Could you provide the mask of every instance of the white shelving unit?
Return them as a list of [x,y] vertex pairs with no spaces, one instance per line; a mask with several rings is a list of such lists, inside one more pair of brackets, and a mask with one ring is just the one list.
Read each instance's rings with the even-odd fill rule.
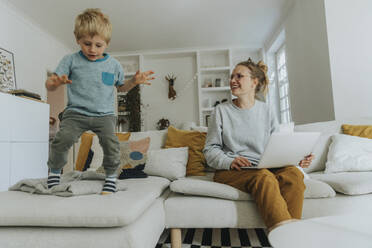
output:
[[[136,71],[140,69],[141,55],[119,55],[114,57],[121,63],[124,71],[124,80],[127,80],[131,78],[135,75]],[[116,131],[121,132],[125,132],[129,130],[129,122],[128,118],[129,112],[124,109],[120,109],[120,103],[124,102],[125,101],[125,97],[127,94],[127,92],[118,92],[116,91],[115,103],[115,107],[116,113],[118,117],[118,122],[116,127]],[[125,104],[121,104],[123,106],[125,106]]]
[[231,72],[231,54],[230,49],[221,49],[217,50],[202,50],[198,51],[198,70],[199,78],[198,76],[199,108],[199,125],[204,126],[208,126],[208,120],[213,110],[215,105],[225,99],[227,100],[231,100],[231,96],[229,84],[229,76]]

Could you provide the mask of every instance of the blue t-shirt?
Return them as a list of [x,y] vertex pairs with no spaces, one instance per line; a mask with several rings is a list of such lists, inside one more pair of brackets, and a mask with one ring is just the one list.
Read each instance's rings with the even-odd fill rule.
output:
[[73,110],[88,116],[99,116],[114,115],[115,113],[114,106],[115,86],[120,86],[124,84],[124,72],[120,63],[114,58],[105,53],[103,58],[93,61],[88,60],[81,51],[76,53],[65,56],[61,61],[55,71],[58,76],[66,74],[73,84],[67,84],[67,91],[68,101],[66,109]]

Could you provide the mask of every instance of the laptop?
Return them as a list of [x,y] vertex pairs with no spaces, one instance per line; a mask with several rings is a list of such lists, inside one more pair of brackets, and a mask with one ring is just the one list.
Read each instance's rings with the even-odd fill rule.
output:
[[312,153],[315,146],[320,136],[320,132],[276,132],[272,134],[266,147],[257,166],[247,167],[240,167],[243,169],[271,168],[285,167],[291,165],[296,165],[308,155]]

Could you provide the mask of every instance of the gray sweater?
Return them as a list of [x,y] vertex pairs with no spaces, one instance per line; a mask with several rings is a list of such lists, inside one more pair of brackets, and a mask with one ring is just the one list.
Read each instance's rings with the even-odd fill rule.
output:
[[219,104],[215,109],[211,117],[206,140],[205,146],[203,151],[208,165],[216,169],[224,169],[229,170],[231,164],[235,157],[240,156],[246,157],[252,164],[258,164],[259,161],[271,134],[278,128],[278,122],[274,114],[270,109],[269,104],[256,100],[254,106],[249,109],[242,109],[230,102]]

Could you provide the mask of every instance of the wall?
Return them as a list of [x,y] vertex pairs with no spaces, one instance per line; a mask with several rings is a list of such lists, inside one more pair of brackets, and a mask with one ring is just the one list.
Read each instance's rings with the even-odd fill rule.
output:
[[[297,124],[301,124],[313,122],[333,120],[335,118],[333,100],[332,83],[330,71],[329,57],[326,25],[325,20],[324,0],[296,0],[284,24],[286,36],[286,50],[289,82],[290,88],[290,101],[293,121]],[[337,0],[333,3],[336,5]]]
[[[142,107],[144,122],[144,126],[145,130],[152,130],[156,129],[156,123],[162,118],[168,119],[172,125],[180,128],[183,123],[190,121],[197,122],[198,120],[198,104],[197,81],[193,79],[197,71],[196,64],[196,53],[186,53],[182,54],[145,55],[144,62],[144,70],[154,70],[156,79],[153,81],[151,86],[144,86],[141,90]],[[172,101],[168,99],[168,83],[164,77],[171,73],[177,76],[174,86],[177,93],[176,99]]]
[[25,89],[37,93],[45,100],[46,98],[46,90],[44,85],[46,77],[46,70],[54,70],[60,59],[66,54],[72,52],[70,50],[48,34],[41,30],[37,25],[33,24],[31,20],[26,19],[23,14],[18,12],[5,0],[0,0],[0,29],[2,30],[2,34],[0,37],[0,47],[5,49],[14,53],[17,89]]
[[372,16],[371,12],[372,8],[372,1],[368,0],[360,0],[356,1],[344,0],[325,0],[325,4],[326,20],[328,32],[328,41],[334,100],[336,119],[344,119],[360,117],[371,117],[372,113],[371,109],[372,103],[372,99],[371,95],[372,91],[371,71],[372,59],[372,34],[371,30]]

